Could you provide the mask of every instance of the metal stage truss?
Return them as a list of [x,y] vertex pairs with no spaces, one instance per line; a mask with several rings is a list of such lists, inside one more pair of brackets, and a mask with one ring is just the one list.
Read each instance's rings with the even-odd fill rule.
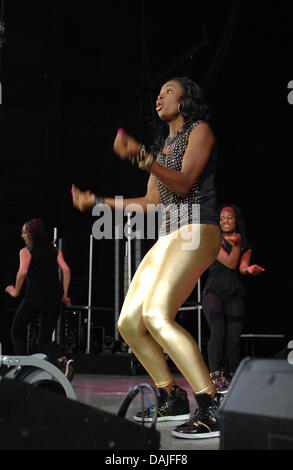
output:
[[[87,333],[86,352],[88,355],[91,351],[91,335],[92,313],[94,311],[113,311],[112,308],[97,306],[92,306],[92,290],[93,268],[93,258],[94,242],[94,238],[92,233],[89,238],[89,267],[88,280],[88,301],[87,305],[71,305],[71,307],[66,307],[66,311],[79,311],[83,310],[87,312]],[[56,226],[54,229],[54,244],[58,249],[62,250],[63,246],[63,242],[62,238],[58,238],[58,232]],[[59,336],[60,326],[59,324],[53,334],[53,338],[59,343]],[[60,280],[62,275],[59,268],[59,272]]]

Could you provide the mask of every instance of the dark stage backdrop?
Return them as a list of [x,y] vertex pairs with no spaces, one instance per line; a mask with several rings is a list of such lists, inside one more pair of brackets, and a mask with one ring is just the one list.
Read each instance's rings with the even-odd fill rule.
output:
[[[3,102],[1,112],[0,206],[1,268],[1,342],[6,345],[11,319],[19,301],[10,299],[4,292],[5,285],[14,282],[18,264],[18,253],[22,245],[19,234],[24,221],[36,217],[43,218],[52,234],[55,226],[64,241],[64,252],[72,270],[71,298],[74,304],[87,304],[89,238],[94,220],[90,213],[82,215],[72,208],[70,191],[72,183],[108,196],[121,195],[128,197],[144,194],[148,176],[117,158],[112,151],[113,140],[119,126],[148,144],[154,134],[148,123],[154,118],[154,102],[161,85],[172,76],[188,75],[206,89],[213,118],[212,122],[219,144],[219,164],[217,178],[219,204],[234,203],[242,208],[248,229],[249,239],[253,249],[253,261],[267,269],[260,278],[244,278],[247,291],[247,313],[246,332],[257,333],[285,333],[293,338],[293,332],[289,300],[289,284],[291,261],[290,221],[291,179],[290,163],[293,152],[292,120],[293,108],[288,99],[289,91],[288,84],[293,78],[291,59],[293,46],[289,13],[284,5],[227,1],[224,6],[211,1],[200,1],[174,8],[166,8],[165,2],[140,1],[106,2],[101,11],[95,11],[94,2],[83,1],[74,9],[71,2],[41,2],[8,0],[4,4],[5,37],[1,44],[1,75]],[[101,240],[94,243],[94,305],[114,308],[114,240]],[[100,322],[113,322],[109,311],[101,313]]]

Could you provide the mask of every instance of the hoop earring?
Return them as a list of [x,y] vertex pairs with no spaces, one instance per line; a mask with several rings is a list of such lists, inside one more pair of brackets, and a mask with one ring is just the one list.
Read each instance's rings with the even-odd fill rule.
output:
[[[182,110],[182,104],[181,101],[178,105],[178,109],[177,107],[178,110],[178,114],[180,114]],[[180,108],[181,106],[181,110]]]

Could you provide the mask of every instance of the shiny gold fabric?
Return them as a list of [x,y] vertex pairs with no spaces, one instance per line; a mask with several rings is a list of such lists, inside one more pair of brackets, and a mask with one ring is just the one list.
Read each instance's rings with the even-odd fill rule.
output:
[[191,386],[195,393],[214,393],[215,388],[196,342],[189,332],[176,322],[175,318],[179,308],[189,296],[201,275],[214,261],[220,248],[220,231],[218,226],[193,224],[182,227],[177,231],[160,238],[145,256],[135,274],[124,302],[118,323],[119,332],[158,387],[166,387],[174,381],[173,376],[167,364],[164,352],[168,355]]

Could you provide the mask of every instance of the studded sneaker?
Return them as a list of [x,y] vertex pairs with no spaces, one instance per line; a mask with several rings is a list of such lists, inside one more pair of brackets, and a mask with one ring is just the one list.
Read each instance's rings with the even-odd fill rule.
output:
[[193,439],[211,438],[220,437],[219,425],[218,410],[220,403],[223,398],[222,395],[217,393],[213,399],[209,394],[199,394],[195,396],[199,408],[196,411],[193,419],[186,423],[185,424],[174,427],[172,431],[172,435],[178,438]]
[[[184,420],[190,418],[190,413],[189,402],[187,392],[175,385],[171,391],[171,395],[169,396],[166,390],[162,388],[159,388],[158,407],[157,422],[168,421]],[[151,422],[154,411],[154,405],[152,408],[148,408],[143,412],[137,412],[133,418],[137,421]]]

